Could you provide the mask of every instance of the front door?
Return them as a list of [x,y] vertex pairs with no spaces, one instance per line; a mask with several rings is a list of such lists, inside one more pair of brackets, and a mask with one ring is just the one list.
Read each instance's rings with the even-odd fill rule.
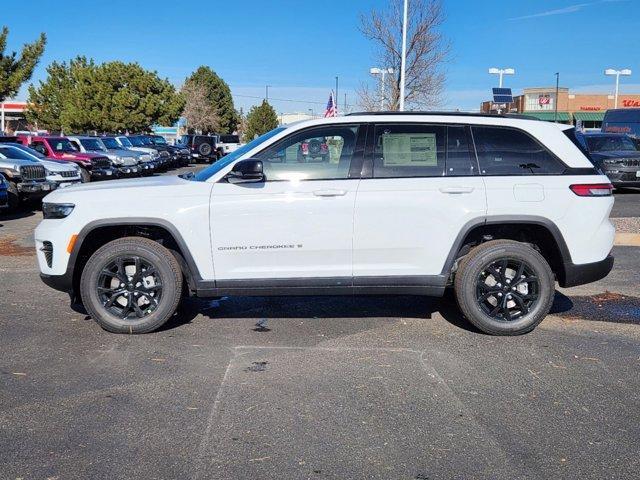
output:
[[296,279],[313,278],[316,285],[320,287],[324,278],[331,285],[351,284],[352,277],[352,245],[354,202],[359,180],[363,139],[358,125],[327,125],[295,132],[253,157],[263,161],[266,182],[234,185],[223,180],[213,185],[211,205],[211,234],[216,282],[223,286],[225,280],[262,280],[255,285],[271,286],[270,280],[290,280],[289,285],[296,286]]
[[376,124],[368,149],[369,153],[365,166],[366,177],[362,178],[356,197],[354,235],[354,280],[357,285],[404,281],[418,285],[430,282],[428,277],[441,274],[450,251],[464,225],[472,219],[484,216],[486,212],[485,188],[472,149],[469,128],[463,125],[415,124]]

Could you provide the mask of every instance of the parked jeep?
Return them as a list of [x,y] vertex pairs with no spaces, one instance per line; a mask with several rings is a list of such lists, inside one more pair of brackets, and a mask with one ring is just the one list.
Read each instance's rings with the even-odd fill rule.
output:
[[176,159],[172,151],[168,147],[168,145],[164,145],[156,144],[150,135],[141,135],[135,136],[141,141],[143,145],[149,148],[153,148],[157,150],[161,158],[165,159],[167,169],[168,168],[172,168],[176,166]]
[[615,188],[634,187],[640,187],[640,150],[631,137],[626,134],[590,132],[578,134],[578,138],[589,153],[591,159],[609,178]]
[[101,154],[107,156],[116,169],[118,178],[135,177],[139,175],[140,170],[138,165],[139,161],[139,153],[123,151],[119,152],[112,152],[107,149],[99,138],[88,136],[69,136],[67,137],[74,147],[83,153]]
[[8,158],[24,160],[39,164],[44,166],[46,171],[46,180],[54,184],[56,188],[63,188],[82,182],[79,166],[67,162],[63,162],[55,160],[49,160],[39,152],[23,145],[18,143],[0,143],[0,153]]
[[83,182],[87,182],[93,179],[112,179],[117,177],[117,173],[108,157],[104,155],[92,153],[83,153],[77,150],[69,141],[66,137],[54,136],[18,136],[18,141],[24,145],[38,151],[50,159],[71,162],[77,165],[81,168],[81,174]]
[[134,136],[119,136],[115,137],[121,145],[136,151],[139,151],[151,154],[156,164],[156,169],[159,171],[164,171],[168,169],[169,165],[169,159],[168,155],[160,155],[159,150],[146,144],[141,137],[133,135]]
[[201,160],[207,163],[215,162],[222,157],[222,153],[218,149],[218,137],[213,135],[198,135],[188,134],[182,136],[180,140],[179,146],[187,149],[190,151],[191,157],[195,159],[196,163]]
[[21,201],[35,199],[39,200],[55,188],[55,184],[47,181],[45,167],[32,161],[12,158],[9,158],[0,150],[0,173],[6,178],[7,182],[8,204],[10,209],[14,209],[19,205]]
[[153,135],[149,136],[155,147],[161,147],[166,148],[175,159],[176,166],[188,166],[191,156],[189,150],[183,147],[168,144],[165,138],[159,135]]
[[156,169],[156,164],[153,160],[152,154],[150,153],[132,150],[121,145],[115,137],[103,136],[105,137],[100,137],[101,142],[110,153],[118,155],[133,154],[137,155],[138,167],[142,175],[152,175]]
[[231,153],[237,149],[242,145],[239,136],[234,134],[226,135],[222,133],[219,137],[218,148],[222,150],[223,155]]

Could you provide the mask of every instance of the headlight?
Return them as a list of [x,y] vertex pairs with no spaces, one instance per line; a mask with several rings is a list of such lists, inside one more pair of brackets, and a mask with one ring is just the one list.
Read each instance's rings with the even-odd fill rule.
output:
[[63,204],[49,203],[43,203],[42,205],[43,219],[59,219],[64,218],[71,214],[75,206],[74,204],[62,203]]

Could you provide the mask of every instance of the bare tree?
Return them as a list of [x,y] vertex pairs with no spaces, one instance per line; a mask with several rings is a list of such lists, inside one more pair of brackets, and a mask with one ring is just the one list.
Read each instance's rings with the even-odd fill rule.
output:
[[[409,11],[407,37],[406,75],[405,90],[405,102],[408,108],[427,108],[437,106],[442,102],[441,96],[444,86],[445,76],[443,68],[450,54],[450,45],[440,32],[440,28],[444,21],[444,13],[440,0],[409,0]],[[387,75],[384,97],[385,109],[399,110],[402,33],[403,0],[390,0],[390,6],[384,11],[373,10],[369,13],[360,16],[360,29],[363,35],[375,43],[375,59],[378,67],[385,68],[392,67],[395,73]],[[360,106],[369,111],[378,110],[380,103],[380,88],[370,88],[367,84],[362,84],[358,91]]]
[[181,92],[185,99],[185,107],[183,113],[188,129],[197,133],[210,132],[214,132],[218,130],[220,125],[220,119],[208,98],[207,91],[205,86],[192,81],[187,81],[182,88]]

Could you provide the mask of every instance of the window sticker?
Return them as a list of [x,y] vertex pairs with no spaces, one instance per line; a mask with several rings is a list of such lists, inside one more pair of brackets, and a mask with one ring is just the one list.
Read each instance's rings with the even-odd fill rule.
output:
[[404,166],[437,166],[437,146],[435,133],[384,133],[382,137],[383,165],[391,167]]

